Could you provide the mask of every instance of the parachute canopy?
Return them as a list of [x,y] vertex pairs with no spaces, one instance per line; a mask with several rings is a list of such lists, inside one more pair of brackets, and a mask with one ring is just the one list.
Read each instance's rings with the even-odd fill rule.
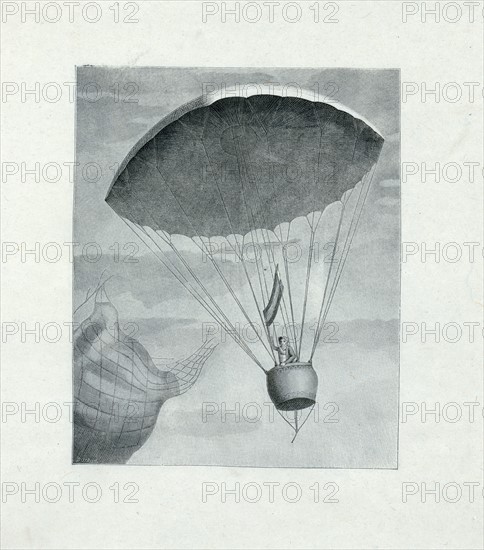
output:
[[[302,97],[263,94],[246,97],[201,97],[181,107],[159,122],[131,151],[121,165],[106,198],[108,203],[185,288],[230,335],[254,362],[267,373],[252,344],[238,334],[231,318],[235,309],[240,310],[270,357],[278,364],[274,343],[277,336],[275,317],[281,316],[297,357],[301,358],[305,322],[307,314],[315,320],[311,361],[357,227],[383,141],[382,136],[364,120],[336,106]],[[328,230],[317,236],[318,227],[326,207],[337,201],[340,205],[333,235],[334,241],[330,262],[319,266],[321,272],[311,277],[315,263],[313,248],[316,239],[327,238]],[[178,250],[177,239],[189,238],[205,254],[233,302],[221,304],[210,290],[214,273],[201,275],[199,264],[191,267],[186,243]],[[211,252],[215,239],[225,239],[237,257],[241,275],[246,275],[247,285],[243,285],[230,269],[234,262],[215,261]],[[292,238],[309,246],[301,259],[307,266],[304,273],[290,265],[286,249]],[[243,251],[248,239],[263,252],[250,261]],[[291,224],[298,227],[298,219],[307,222],[306,232],[299,227],[297,236],[291,238]],[[308,294],[312,281],[318,302],[317,311],[310,311],[314,303]],[[249,305],[244,301],[249,289],[253,302]],[[283,254],[274,251],[273,243],[280,245]],[[299,312],[300,328],[295,328]],[[298,272],[291,282],[291,271]],[[260,327],[254,326],[258,314]],[[276,290],[270,294],[271,283]]]
[[271,95],[258,95],[249,97],[230,97],[193,109],[164,126],[160,125],[135,147],[123,164],[106,198],[109,205],[122,217],[140,226],[188,236],[212,236],[243,235],[257,228],[273,229],[278,225],[314,211],[322,211],[356,185],[377,161],[384,139],[364,121],[329,104],[296,97],[283,97]]

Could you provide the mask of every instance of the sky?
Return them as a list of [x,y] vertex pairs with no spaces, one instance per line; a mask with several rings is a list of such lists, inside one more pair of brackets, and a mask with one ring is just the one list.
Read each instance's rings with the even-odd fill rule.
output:
[[[316,355],[322,403],[339,402],[339,422],[308,422],[295,451],[286,423],[264,418],[254,422],[214,414],[205,422],[201,413],[205,403],[236,403],[269,402],[263,375],[234,343],[219,331],[215,334],[221,341],[195,387],[181,397],[167,402],[161,412],[157,427],[148,443],[132,457],[132,463],[339,467],[395,467],[398,414],[398,330],[400,291],[399,73],[395,70],[315,69],[284,69],[116,68],[87,66],[78,68],[78,91],[76,121],[76,160],[78,164],[74,204],[74,241],[79,243],[74,268],[74,303],[76,308],[103,275],[111,277],[105,288],[127,330],[133,332],[154,358],[165,359],[189,356],[200,344],[213,320],[186,292],[104,201],[116,169],[139,139],[168,113],[209,90],[239,89],[250,83],[273,83],[276,92],[289,85],[316,91],[356,112],[380,131],[385,141],[368,199],[327,321],[337,325],[337,342],[320,341]],[[214,297],[229,308],[226,289],[209,274],[206,261],[187,245],[186,252],[203,275]],[[309,317],[315,319],[322,290],[316,275],[312,288]],[[305,260],[291,266],[291,279],[305,279]],[[308,241],[302,226],[290,235],[297,241]],[[77,312],[77,321],[90,315],[90,301]],[[239,266],[226,261],[225,267],[237,281]],[[327,266],[320,262],[321,277]],[[241,282],[240,293],[247,293]]]

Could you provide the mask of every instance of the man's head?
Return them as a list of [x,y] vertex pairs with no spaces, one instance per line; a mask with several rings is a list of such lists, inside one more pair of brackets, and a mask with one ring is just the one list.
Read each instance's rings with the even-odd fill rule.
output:
[[288,337],[286,336],[282,336],[278,338],[280,346],[281,345],[287,345],[288,343]]

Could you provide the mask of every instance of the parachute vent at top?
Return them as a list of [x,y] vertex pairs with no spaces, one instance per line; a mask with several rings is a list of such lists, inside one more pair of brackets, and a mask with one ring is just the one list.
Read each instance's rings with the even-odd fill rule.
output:
[[257,228],[270,229],[316,210],[322,211],[330,204],[338,200],[367,174],[376,162],[383,144],[383,138],[364,121],[329,104],[300,98],[265,95],[225,98],[187,112],[158,130],[137,149],[133,150],[113,184],[106,198],[109,205],[123,218],[140,226],[188,236],[212,236],[243,235]]

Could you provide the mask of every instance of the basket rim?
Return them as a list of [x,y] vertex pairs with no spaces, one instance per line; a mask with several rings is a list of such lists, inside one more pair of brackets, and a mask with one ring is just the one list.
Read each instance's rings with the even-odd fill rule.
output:
[[286,364],[276,364],[273,368],[268,371],[268,373],[273,371],[275,370],[279,370],[290,369],[294,367],[300,368],[303,367],[311,367],[312,369],[312,361],[303,362],[301,361],[297,361],[299,362],[295,362]]

